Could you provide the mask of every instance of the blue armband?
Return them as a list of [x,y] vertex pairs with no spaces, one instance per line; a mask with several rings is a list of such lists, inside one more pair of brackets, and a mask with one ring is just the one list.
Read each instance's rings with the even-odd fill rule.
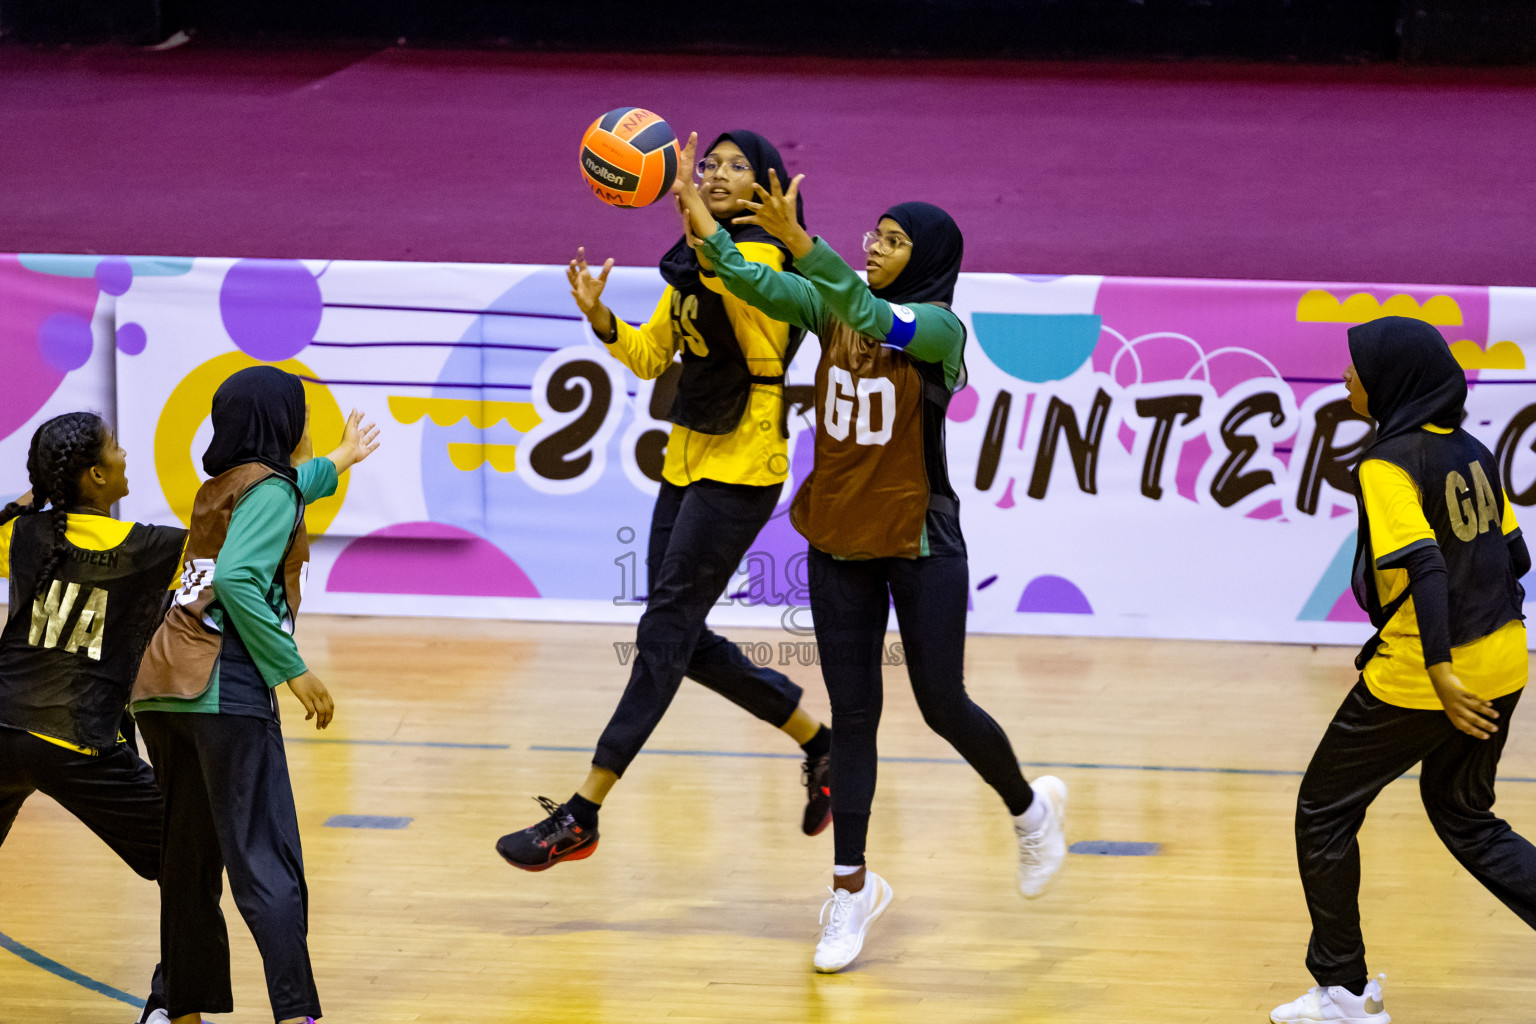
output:
[[884,344],[898,348],[904,348],[913,340],[916,330],[916,316],[914,311],[908,307],[894,303],[889,303],[893,317],[893,322],[884,340]]

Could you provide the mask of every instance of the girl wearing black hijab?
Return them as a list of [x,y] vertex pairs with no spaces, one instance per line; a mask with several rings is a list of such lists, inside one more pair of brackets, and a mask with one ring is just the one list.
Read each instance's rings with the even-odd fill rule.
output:
[[1492,812],[1497,764],[1529,670],[1520,581],[1532,562],[1501,481],[1496,457],[1462,428],[1466,378],[1437,329],[1417,319],[1384,317],[1348,330],[1351,364],[1343,373],[1352,408],[1376,422],[1376,435],[1356,470],[1360,506],[1354,578],[1354,594],[1378,630],[1354,660],[1362,675],[1333,718],[1300,785],[1295,826],[1299,866],[1313,927],[1306,962],[1318,985],[1270,1015],[1277,1024],[1317,1020],[1387,1024],[1379,982],[1368,979],[1358,903],[1360,860],[1356,837],[1369,806],[1382,788],[1421,761],[1420,797],[1437,834],[1460,863],[1524,921],[1536,928],[1536,849]]
[[1001,796],[1013,817],[1019,844],[1019,886],[1025,897],[1038,897],[1064,860],[1065,784],[1047,775],[1030,787],[1000,726],[967,696],[962,677],[969,570],[956,497],[947,477],[943,428],[950,395],[964,385],[964,327],[950,307],[964,249],[960,229],[942,209],[915,201],[891,207],[865,237],[867,286],[824,240],[811,238],[794,217],[800,177],[783,193],[776,175],[770,175],[772,189],[756,188],[759,199],[737,223],[758,225],[786,245],[801,276],[770,275],[743,260],[728,230],[713,228],[697,190],[685,183],[679,189],[704,252],[728,290],[766,313],[817,334],[823,348],[816,378],[815,466],[791,506],[792,523],[810,541],[809,590],[822,668],[833,711],[834,746],[831,773],[835,850],[834,881],[814,962],[820,972],[840,971],[857,956],[868,928],[893,898],[890,884],[865,868],[865,845],[877,767],[876,734],[882,703],[882,649],[890,605],[894,603],[913,691],[927,724],[952,744]]
[[[619,320],[600,300],[613,260],[593,278],[582,255],[568,267],[572,296],[607,349],[642,379],[659,378],[651,413],[672,420],[649,537],[647,606],[637,627],[635,657],[627,686],[599,741],[586,780],[563,805],[539,796],[546,818],[498,840],[497,851],[512,865],[532,872],[592,855],[598,842],[598,810],[660,721],[686,675],[789,735],[806,754],[801,774],[808,795],[800,826],[806,835],[818,834],[830,823],[827,787],[829,732],[800,707],[801,688],[779,671],[750,662],[732,642],[706,628],[705,619],[776,506],[787,471],[783,376],[802,334],[729,295],[682,237],[660,262],[666,288],[650,322],[638,328]],[[758,134],[738,129],[719,136],[697,168],[710,218],[726,222],[740,211],[760,173],[785,171],[778,151]],[[789,268],[784,246],[755,225],[728,225],[750,260],[771,275]]]
[[312,458],[302,383],[297,377],[267,365],[236,372],[217,390],[212,403],[213,437],[202,463],[209,478],[196,494],[181,584],[142,661],[130,705],[140,725],[165,798],[164,840],[161,849],[161,946],[169,1019],[176,1024],[197,1024],[201,1013],[232,1012],[227,931],[219,908],[222,871],[228,870],[231,891],[262,955],[275,1020],[295,1024],[321,1016],[307,949],[307,895],[293,798],[281,735],[275,687],[285,682],[320,729],[329,725],[334,707],[324,684],[303,664],[292,636],[308,559],[305,505],[334,492],[340,474],[375,451],[377,430],[355,409],[346,420],[342,443],[329,457]]

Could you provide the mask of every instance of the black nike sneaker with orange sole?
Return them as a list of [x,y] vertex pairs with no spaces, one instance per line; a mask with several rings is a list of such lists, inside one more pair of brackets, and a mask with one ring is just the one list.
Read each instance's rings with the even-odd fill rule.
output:
[[594,853],[598,844],[599,834],[596,826],[582,827],[566,807],[540,795],[537,800],[547,814],[546,818],[526,829],[503,836],[496,844],[497,852],[510,864],[526,871],[543,871],[562,861],[585,859]]

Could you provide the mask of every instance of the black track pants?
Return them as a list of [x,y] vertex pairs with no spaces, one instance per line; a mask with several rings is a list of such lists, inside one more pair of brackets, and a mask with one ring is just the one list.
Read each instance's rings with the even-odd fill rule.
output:
[[1299,866],[1313,927],[1306,964],[1320,986],[1339,985],[1368,976],[1358,905],[1360,862],[1357,835],[1369,806],[1381,789],[1421,761],[1420,793],[1434,830],[1451,853],[1473,876],[1528,924],[1536,928],[1536,849],[1493,812],[1497,767],[1520,691],[1494,700],[1499,730],[1484,741],[1458,731],[1442,711],[1398,708],[1373,696],[1362,679],[1346,696],[1312,758],[1299,791],[1295,828]]
[[153,769],[129,746],[120,744],[95,757],[63,748],[22,731],[0,727],[0,844],[4,841],[24,801],[35,791],[49,796],[84,823],[141,877],[152,880],[159,878],[163,804]]
[[707,629],[704,621],[775,508],[781,487],[737,485],[704,480],[680,488],[663,481],[653,514],[649,542],[647,607],[638,625],[630,680],[596,747],[593,764],[622,776],[661,720],[686,675],[777,728],[787,722],[800,703],[802,689],[777,670],[752,663],[733,643]]
[[[152,880],[159,878],[164,802],[152,768],[140,758],[131,742],[118,745],[95,757],[60,747],[20,730],[0,728],[0,845],[4,842],[24,802],[34,791],[49,796],[98,835],[137,875]],[[162,971],[157,964],[144,1014],[165,1007]]]
[[232,1012],[228,935],[219,905],[223,871],[228,870],[231,892],[262,956],[274,1019],[322,1015],[307,949],[307,895],[293,795],[278,722],[243,716],[194,713],[144,712],[137,717],[165,796],[165,836],[161,861],[161,947],[170,1015]]

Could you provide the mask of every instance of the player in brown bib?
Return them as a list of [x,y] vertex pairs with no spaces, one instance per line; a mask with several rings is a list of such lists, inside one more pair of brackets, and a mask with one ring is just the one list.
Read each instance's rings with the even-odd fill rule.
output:
[[947,477],[943,429],[950,394],[964,385],[964,326],[950,308],[964,247],[958,226],[943,210],[922,202],[893,206],[865,237],[868,285],[822,240],[810,237],[794,218],[799,177],[783,192],[775,174],[770,189],[757,186],[758,201],[738,222],[756,224],[787,245],[801,277],[765,274],[742,258],[726,231],[715,226],[690,182],[677,184],[704,252],[728,291],[778,319],[818,334],[823,349],[816,376],[815,464],[792,504],[792,523],[810,541],[809,590],[822,668],[833,711],[832,795],[835,859],[833,896],[822,909],[824,927],[813,963],[820,972],[840,971],[857,956],[868,928],[892,901],[891,885],[865,867],[865,845],[877,767],[876,733],[882,704],[882,648],[890,605],[894,603],[913,691],[925,719],[999,792],[1013,817],[1019,843],[1019,886],[1025,897],[1039,896],[1064,859],[1065,784],[1047,775],[1030,787],[1001,728],[964,691],[963,663],[969,573],[955,494]]
[[170,1024],[197,1024],[201,1013],[233,1012],[227,928],[219,906],[223,874],[261,955],[274,1019],[280,1024],[304,1024],[322,1015],[308,950],[308,891],[275,690],[285,683],[320,729],[329,725],[334,708],[329,691],[302,660],[293,637],[309,552],[305,506],[336,491],[338,476],[376,450],[376,429],[355,410],[347,419],[341,444],[326,457],[312,458],[302,381],[274,366],[254,366],[236,372],[216,390],[210,411],[214,434],[202,462],[208,476],[195,497],[180,588],[144,654],[129,703],[144,734],[165,799],[165,829],[161,852],[161,946]]

